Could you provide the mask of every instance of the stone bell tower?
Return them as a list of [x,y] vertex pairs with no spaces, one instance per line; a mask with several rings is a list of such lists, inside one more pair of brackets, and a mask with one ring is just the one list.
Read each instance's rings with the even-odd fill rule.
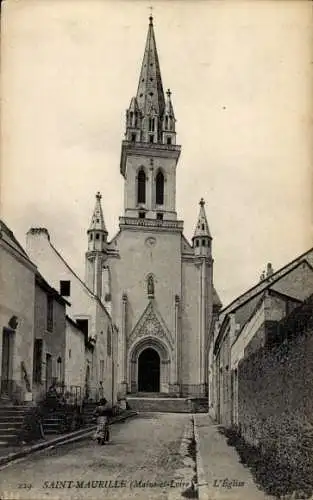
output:
[[153,23],[153,19],[150,15],[147,38],[136,96],[131,99],[130,105],[126,113],[126,124],[125,139],[122,144],[122,148],[120,170],[125,180],[124,191],[124,204],[125,216],[141,219],[145,218],[161,220],[176,220],[176,165],[180,155],[180,147],[176,145],[175,119],[170,90],[164,95],[158,56],[156,47]]

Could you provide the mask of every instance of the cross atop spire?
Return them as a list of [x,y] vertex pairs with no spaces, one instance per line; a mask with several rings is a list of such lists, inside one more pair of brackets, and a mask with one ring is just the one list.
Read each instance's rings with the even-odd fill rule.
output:
[[153,24],[153,7],[151,6],[148,8],[150,9],[149,24],[151,27]]

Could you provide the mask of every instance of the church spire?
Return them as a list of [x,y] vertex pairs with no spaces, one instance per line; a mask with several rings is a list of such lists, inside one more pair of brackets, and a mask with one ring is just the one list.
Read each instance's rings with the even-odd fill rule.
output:
[[[147,219],[155,219],[160,227],[168,227],[166,220],[177,220],[176,205],[176,167],[180,155],[181,147],[176,144],[175,119],[171,96],[171,91],[167,91],[165,99],[157,50],[156,46],[152,16],[150,16],[145,48],[136,96],[132,97],[130,104],[126,112],[126,121],[125,140],[122,141],[120,171],[125,180],[124,200],[125,214],[126,218]],[[143,225],[147,224],[140,220],[138,224]],[[119,226],[123,227],[124,221]]]
[[211,247],[211,242],[212,238],[210,232],[204,206],[205,202],[202,197],[199,203],[200,207],[197,223],[195,229],[193,238],[192,238],[195,250],[195,255],[209,255]]
[[149,23],[145,49],[141,69],[139,81],[136,98],[140,110],[144,117],[154,112],[158,117],[163,116],[165,105],[164,95],[159,62],[154,33],[153,18],[151,14],[149,18]]
[[101,196],[100,192],[97,192],[96,197],[96,202],[91,221],[89,228],[87,232],[88,236],[88,251],[103,251],[106,245],[108,233],[105,224],[101,203]]
[[175,145],[176,141],[174,112],[171,100],[171,93],[168,89],[166,99],[165,99],[157,50],[154,32],[153,17],[150,16],[145,48],[136,96],[131,99],[130,105],[126,113],[126,140],[130,142],[151,143]]

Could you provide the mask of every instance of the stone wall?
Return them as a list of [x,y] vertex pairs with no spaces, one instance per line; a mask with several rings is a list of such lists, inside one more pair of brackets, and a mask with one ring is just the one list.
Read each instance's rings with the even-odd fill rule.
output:
[[311,436],[313,436],[313,342],[312,305],[310,305],[311,312],[303,321],[303,308],[296,311],[292,318],[280,325],[280,334],[275,345],[270,348],[266,346],[239,362],[238,413],[238,422],[242,436],[248,443],[261,448],[262,452],[274,454],[278,462],[292,470],[301,467],[306,469],[308,452],[312,458],[313,446]]
[[65,386],[76,386],[84,389],[85,381],[85,342],[84,335],[79,328],[77,328],[71,320],[67,318],[66,321],[66,341],[65,376]]
[[[27,386],[22,368],[24,365],[31,391],[32,389],[33,353],[34,325],[35,279],[35,267],[24,257],[12,248],[0,241],[1,279],[0,294],[0,377],[4,380],[9,380],[14,381],[16,391],[15,397],[19,400],[23,401]],[[9,335],[9,356],[2,356],[4,331],[9,325],[9,321],[13,316],[17,316],[17,325],[15,330],[12,329]]]

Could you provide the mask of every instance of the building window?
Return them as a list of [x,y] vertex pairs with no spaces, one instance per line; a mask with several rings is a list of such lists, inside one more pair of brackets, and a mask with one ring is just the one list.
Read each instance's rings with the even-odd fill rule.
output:
[[203,223],[202,225],[202,229],[204,232],[205,228],[205,225]]
[[163,220],[163,213],[157,213],[157,220]]
[[196,240],[196,247],[199,247],[199,240]]
[[206,244],[206,240],[204,239],[202,239],[202,246],[204,246],[205,248]]
[[152,143],[154,142],[154,135],[150,134],[149,137],[149,142]]
[[102,241],[105,242],[105,235],[102,235]]
[[164,201],[164,177],[162,172],[160,171],[159,171],[156,177],[156,204],[161,205],[163,205]]
[[42,339],[35,339],[34,348],[34,360],[33,375],[33,379],[35,383],[41,383],[42,381],[42,351],[43,343]]
[[141,219],[145,219],[145,212],[139,212],[139,218]]
[[46,375],[45,373],[46,381],[46,389],[47,389],[51,386],[53,379],[52,357],[51,355],[52,354],[46,353]]
[[171,137],[167,137],[167,144],[170,145],[172,144],[172,141]]
[[96,233],[96,240],[99,240],[99,233]]
[[132,142],[136,142],[136,135],[134,132],[131,136],[131,140]]
[[91,232],[90,237],[90,241],[94,240],[93,239],[93,234]]
[[108,325],[107,330],[107,355],[110,356],[111,356],[112,352],[112,330],[111,325]]
[[61,279],[60,284],[60,295],[64,296],[65,297],[70,297],[70,281],[68,280],[62,281]]
[[50,332],[54,331],[53,330],[53,298],[49,296],[47,296],[47,330]]
[[57,359],[57,377],[58,381],[62,382],[62,360],[60,356]]
[[145,203],[146,199],[146,176],[144,170],[140,170],[139,175],[138,173],[137,188],[137,202],[140,203]]
[[100,361],[100,380],[103,381],[104,379],[104,361],[102,358]]
[[154,131],[155,129],[155,119],[153,118],[149,118],[149,131]]
[[168,116],[166,116],[165,119],[165,129],[168,129]]
[[68,356],[70,360],[71,357],[71,349],[69,349]]

